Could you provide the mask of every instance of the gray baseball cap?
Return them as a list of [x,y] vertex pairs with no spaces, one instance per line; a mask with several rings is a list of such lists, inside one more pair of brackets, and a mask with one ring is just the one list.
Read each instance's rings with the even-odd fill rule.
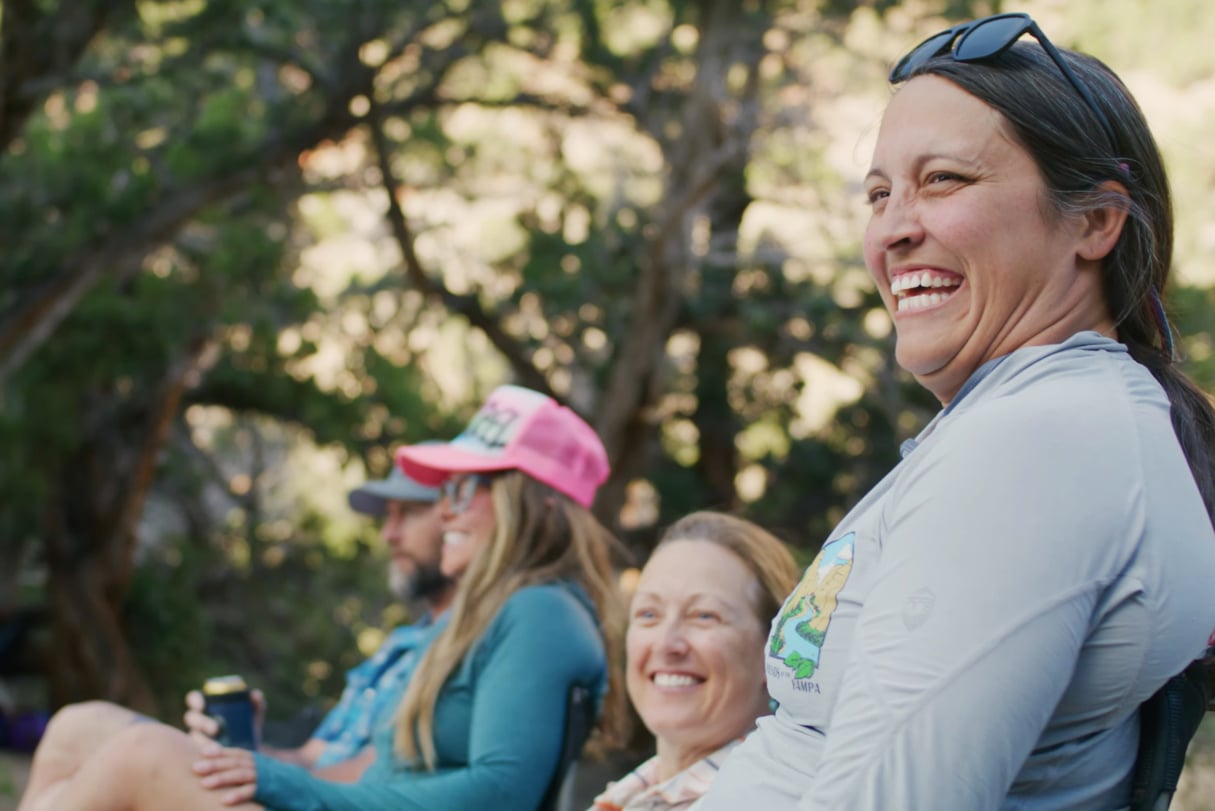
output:
[[431,503],[438,501],[440,490],[436,487],[426,487],[406,475],[395,463],[390,474],[386,479],[368,481],[348,493],[348,500],[351,508],[357,512],[378,517],[386,514],[388,500]]

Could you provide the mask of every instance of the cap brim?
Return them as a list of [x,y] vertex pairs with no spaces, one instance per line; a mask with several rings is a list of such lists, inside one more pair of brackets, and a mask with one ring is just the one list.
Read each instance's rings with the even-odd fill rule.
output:
[[394,478],[369,481],[351,491],[348,495],[348,501],[351,509],[357,512],[374,516],[382,516],[387,513],[387,501],[398,501],[432,503],[438,500],[439,492],[433,488],[398,476]]
[[453,473],[476,472],[492,472],[510,469],[517,466],[514,462],[457,448],[449,444],[427,444],[401,447],[396,450],[396,462],[406,475],[424,485],[436,487]]

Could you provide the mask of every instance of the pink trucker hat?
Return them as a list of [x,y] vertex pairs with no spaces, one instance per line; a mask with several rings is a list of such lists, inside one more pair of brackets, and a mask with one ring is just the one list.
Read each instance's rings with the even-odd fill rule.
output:
[[396,462],[406,475],[425,486],[437,486],[452,473],[501,471],[516,469],[568,496],[585,507],[590,507],[598,488],[607,478],[610,471],[606,451],[594,430],[576,414],[548,396],[519,386],[505,385],[495,389],[461,434],[449,442],[404,446],[396,450]]

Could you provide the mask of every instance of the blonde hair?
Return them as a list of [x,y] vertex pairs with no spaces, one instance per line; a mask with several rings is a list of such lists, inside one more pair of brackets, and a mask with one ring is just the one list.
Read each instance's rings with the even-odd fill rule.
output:
[[460,580],[447,624],[421,658],[397,711],[395,743],[397,754],[408,762],[434,770],[437,760],[434,741],[435,706],[442,688],[512,594],[527,586],[562,580],[578,583],[594,604],[609,663],[609,687],[598,725],[602,736],[614,740],[623,736],[626,708],[618,660],[624,612],[611,567],[610,550],[618,542],[589,511],[562,494],[517,470],[495,476],[490,487],[496,526],[488,546],[477,553]]
[[788,547],[772,533],[750,521],[727,514],[711,511],[698,511],[684,517],[672,525],[665,531],[655,549],[676,541],[685,540],[710,542],[731,552],[742,561],[755,577],[759,587],[751,597],[760,622],[765,630],[799,580],[800,570]]

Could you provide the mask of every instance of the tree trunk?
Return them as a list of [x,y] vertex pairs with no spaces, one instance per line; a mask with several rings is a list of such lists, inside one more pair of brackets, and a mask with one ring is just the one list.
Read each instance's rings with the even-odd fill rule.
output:
[[68,474],[68,485],[50,499],[45,534],[49,574],[48,584],[52,633],[48,662],[52,701],[55,706],[88,699],[101,698],[153,714],[155,707],[151,692],[136,665],[122,626],[121,615],[124,593],[114,587],[114,573],[106,571],[105,561],[111,558],[103,537],[93,536],[86,541],[74,536],[71,503],[78,505],[89,496],[71,490],[85,477]]
[[50,669],[53,700],[57,705],[92,698],[107,699],[149,714],[156,714],[156,701],[128,643],[123,614],[134,565],[136,529],[157,464],[185,389],[194,382],[201,359],[211,344],[200,340],[177,362],[168,369],[157,390],[140,402],[111,406],[112,394],[88,403],[83,410],[111,414],[82,447],[63,461],[45,522],[52,630]]
[[122,626],[122,603],[107,594],[106,577],[94,560],[71,568],[64,567],[52,568],[49,581],[52,631],[52,640],[48,658],[52,701],[55,706],[99,697],[154,716],[158,709],[147,682],[136,663]]
[[[762,51],[762,30],[737,0],[703,0],[698,4],[700,32],[696,76],[683,111],[680,135],[664,146],[669,170],[664,198],[656,211],[653,243],[640,264],[631,327],[616,353],[596,425],[616,470],[629,467],[621,463],[638,459],[637,444],[651,445],[657,427],[647,415],[664,389],[666,345],[680,317],[689,274],[703,261],[693,251],[693,227],[698,218],[708,217],[712,234],[724,227],[736,234],[747,197],[729,193],[741,181],[755,124],[751,99],[732,98],[727,74],[741,66],[754,78]],[[706,424],[700,441],[711,457],[701,466],[723,508],[734,503],[733,473],[737,462],[722,449],[734,447],[731,427]],[[618,512],[625,482],[619,482],[599,506],[606,516]],[[714,385],[722,389],[729,373]],[[721,199],[724,179],[727,199]]]

